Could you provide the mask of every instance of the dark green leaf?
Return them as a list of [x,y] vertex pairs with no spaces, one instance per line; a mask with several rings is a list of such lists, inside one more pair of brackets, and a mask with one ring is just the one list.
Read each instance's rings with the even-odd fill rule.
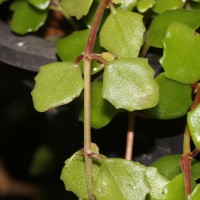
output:
[[53,63],[42,66],[38,74],[35,78],[36,82],[35,86],[32,92],[32,95],[35,108],[37,111],[42,112],[46,111],[51,108],[66,104],[70,102],[75,98],[80,95],[81,92],[83,88],[83,81],[81,73],[79,66],[75,64],[72,62],[55,62],[57,63]]
[[164,54],[162,58],[161,59],[161,63],[166,73],[166,76],[171,79],[184,83],[190,83],[188,84],[194,83],[200,79],[200,61],[199,57],[200,47],[200,36],[189,27],[186,25],[179,23],[174,22],[169,25],[169,26],[165,39],[163,40],[164,44]]
[[143,58],[131,58],[127,59],[119,59],[108,63],[105,67],[104,75],[103,80],[103,97],[113,104],[117,108],[122,108],[131,111],[136,110],[140,110],[148,108],[155,106],[158,102],[159,98],[159,90],[158,85],[154,78],[154,72],[148,63],[147,59]]
[[[101,80],[96,81],[92,82],[91,89],[92,93],[91,91],[91,126],[96,129],[101,128],[107,125],[118,112],[109,102],[102,98],[102,86],[103,84]],[[79,115],[79,119],[82,121],[84,120],[83,113],[84,115],[83,106],[83,101],[82,102],[82,108]],[[83,98],[81,99],[83,100]]]
[[[180,174],[174,178],[164,189],[164,200],[184,200],[185,198],[185,191],[184,182],[184,178],[183,174]],[[192,187],[194,188],[196,184],[194,180],[192,178]]]
[[61,39],[57,41],[56,46],[56,53],[58,54],[62,61],[67,61],[74,60],[80,55],[84,52],[84,51],[89,33],[89,29],[85,29],[87,30],[77,31],[74,32],[68,36]]
[[147,33],[147,37],[146,39],[149,46],[157,47],[159,48],[163,48],[163,44],[162,42],[166,34],[167,29],[170,23],[173,22],[180,22],[186,24],[192,28],[194,30],[200,26],[200,12],[198,11],[193,10],[189,10],[177,9],[179,10],[168,11],[156,16],[153,20]]
[[[88,199],[88,195],[86,181],[85,165],[83,153],[80,149],[80,151],[78,151],[65,161],[65,165],[62,170],[61,176],[61,180],[64,182],[66,190],[72,191],[74,193],[81,199],[85,199],[84,200]],[[96,161],[93,161],[93,176],[94,180],[95,180],[99,170],[100,163]],[[97,147],[94,146],[94,143],[92,148],[94,153],[98,154]]]
[[146,167],[138,163],[136,163],[122,159],[105,159],[102,163],[101,167],[100,167],[98,175],[94,184],[94,193],[95,197],[99,200],[112,200],[110,199],[117,200],[131,200],[135,199],[140,200],[145,200],[147,194],[150,191],[148,182],[145,174],[146,172]]
[[149,9],[153,7],[155,3],[155,0],[140,0],[137,5],[137,9],[140,13],[144,13],[145,12]]
[[41,175],[49,172],[52,167],[53,161],[54,163],[55,156],[49,147],[42,145],[44,146],[40,146],[36,151],[33,157],[33,159],[31,165],[30,171],[31,175]]
[[171,180],[177,176],[177,175],[181,173],[180,162],[180,155],[176,154],[178,155],[170,155],[162,157],[153,163],[152,162],[151,166],[156,167],[158,171],[161,175],[169,180]]
[[150,117],[162,119],[171,119],[179,117],[186,115],[188,110],[192,103],[191,95],[192,91],[191,86],[166,78],[164,73],[161,73],[156,79],[158,83],[159,87],[159,101],[156,107],[146,110],[146,114],[150,116]]
[[38,9],[43,10],[47,9],[50,3],[50,0],[28,0],[30,4],[31,4]]
[[155,5],[153,9],[154,12],[159,13],[163,13],[164,11],[178,9],[178,8],[182,8],[183,7],[186,0],[154,0],[156,1]]
[[42,11],[37,9],[30,5],[27,1],[24,1],[19,4],[18,5],[13,15],[13,19],[11,25],[11,29],[16,33],[21,34],[25,34],[31,32],[37,31],[45,22],[47,17],[48,11]]
[[191,134],[192,139],[196,147],[196,148],[200,149],[200,103],[196,108],[195,110],[188,112],[187,120],[189,129]]
[[142,19],[143,16],[137,13],[132,12],[128,11],[120,10],[113,13],[111,13],[106,20],[100,32],[100,45],[106,49],[110,52],[116,57],[127,57],[125,58],[133,57],[137,57],[139,53],[141,45],[142,45],[143,41],[143,34],[145,30],[145,28],[143,24]]
[[85,1],[81,0],[62,0],[61,2],[61,6],[65,13],[66,13],[71,16],[75,16],[78,20],[84,16],[88,14],[91,5],[93,1],[94,0],[83,0]]
[[9,0],[0,0],[0,5],[5,2]]
[[199,200],[200,198],[200,184],[197,184],[197,185],[191,195],[189,195],[188,200]]
[[[175,155],[169,155],[162,157],[153,163],[152,162],[151,166],[156,167],[158,171],[161,175],[169,180],[171,180],[181,173],[180,162],[181,156],[177,154],[173,154]],[[192,159],[192,177],[196,180],[200,178],[200,163],[198,160]]]

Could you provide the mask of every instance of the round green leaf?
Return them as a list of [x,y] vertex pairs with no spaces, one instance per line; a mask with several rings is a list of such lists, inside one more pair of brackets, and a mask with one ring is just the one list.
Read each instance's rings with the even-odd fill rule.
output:
[[145,29],[145,28],[142,21],[143,16],[137,13],[132,12],[123,10],[119,10],[114,13],[111,13],[106,20],[100,32],[100,45],[106,49],[110,52],[116,57],[127,57],[125,58],[133,57],[137,57],[139,53],[141,46],[143,43],[143,36]]
[[38,9],[43,10],[47,9],[50,3],[50,0],[28,0],[28,2]]
[[[185,191],[184,182],[184,178],[183,174],[180,174],[177,176],[170,182],[169,183],[164,189],[164,196],[163,200],[184,200],[185,198]],[[192,180],[192,187],[194,188],[196,184],[193,178]]]
[[144,13],[145,12],[149,9],[153,7],[155,3],[155,0],[140,0],[137,5],[137,9],[140,13]]
[[121,108],[125,109],[129,111],[146,109],[154,106],[158,103],[159,97],[159,88],[157,83],[154,78],[154,72],[148,63],[148,60],[144,58],[131,58],[127,59],[119,59],[108,63],[105,67],[104,75],[103,80],[103,97],[113,104],[117,108]]
[[168,11],[156,16],[151,23],[147,33],[147,37],[146,40],[148,45],[151,46],[161,48],[163,48],[163,44],[162,42],[166,34],[167,29],[170,23],[173,22],[180,22],[186,24],[192,28],[194,30],[200,26],[200,12],[198,11],[193,10],[189,10],[177,9],[179,10]]
[[98,175],[94,184],[94,193],[95,197],[99,200],[106,200],[110,199],[117,200],[131,200],[135,199],[140,200],[145,200],[147,194],[150,190],[148,182],[145,174],[146,172],[146,167],[138,163],[133,162],[122,159],[105,159],[102,163],[101,167],[100,167]]
[[[118,112],[108,101],[102,98],[102,88],[103,84],[101,80],[96,81],[92,82],[91,89],[91,126],[94,128],[98,129],[103,127],[107,125],[113,118]],[[84,120],[83,101],[83,97],[81,102],[82,106],[81,110],[79,114],[79,118],[82,122]]]
[[161,73],[156,79],[159,86],[159,100],[158,104],[154,107],[145,111],[146,114],[151,117],[161,119],[171,119],[179,117],[186,115],[188,110],[192,103],[192,99],[191,96],[192,90],[190,85],[188,85],[166,78],[165,73]]
[[155,5],[153,9],[154,12],[159,13],[163,13],[164,11],[178,9],[178,8],[182,8],[183,7],[186,0],[154,0],[156,1]]
[[192,139],[196,147],[196,148],[200,149],[200,103],[196,108],[195,110],[188,112],[187,120],[188,124],[188,125]]
[[83,0],[85,1],[81,0],[62,0],[60,6],[61,4],[61,6],[63,10],[66,14],[71,16],[75,16],[78,20],[84,16],[88,14],[91,5],[93,1],[94,0]]
[[13,15],[11,26],[12,31],[19,34],[25,34],[31,32],[37,31],[45,22],[47,17],[48,11],[42,11],[37,9],[30,5],[27,1],[24,1],[19,4]]
[[189,195],[188,200],[199,200],[200,198],[200,184],[197,184],[197,185],[191,195]]
[[179,23],[174,22],[169,25],[169,27],[166,36],[163,42],[164,44],[164,54],[160,61],[166,73],[166,76],[171,79],[184,83],[189,83],[189,84],[197,82],[200,78],[200,61],[199,57],[200,47],[200,38],[199,34],[195,33],[191,28],[186,25]]
[[48,110],[53,107],[55,107],[66,104],[70,102],[75,98],[80,95],[81,92],[83,88],[83,81],[81,73],[79,66],[75,64],[72,62],[55,62],[57,63],[53,63],[42,66],[38,74],[35,78],[36,83],[34,88],[32,92],[33,102],[36,110],[40,112],[43,112]]
[[[88,194],[87,189],[86,180],[85,163],[83,153],[81,150],[79,150],[68,159],[66,161],[61,173],[61,179],[64,183],[66,190],[72,191],[75,194],[81,199],[85,199],[84,200],[88,199]],[[99,170],[100,164],[98,161],[93,161],[93,176],[94,180],[95,180]],[[98,154],[98,152],[97,151],[93,151],[93,152]],[[92,147],[95,148],[97,147]]]

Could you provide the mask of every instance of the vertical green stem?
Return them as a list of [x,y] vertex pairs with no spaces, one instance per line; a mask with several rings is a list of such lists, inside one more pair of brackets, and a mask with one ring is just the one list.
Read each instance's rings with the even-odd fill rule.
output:
[[87,42],[84,55],[83,57],[84,65],[84,150],[85,160],[86,174],[87,180],[88,196],[90,200],[95,200],[95,198],[93,194],[93,177],[92,160],[90,156],[92,154],[91,145],[91,65],[92,53],[94,44],[99,26],[102,16],[107,4],[108,0],[101,0],[96,12],[91,28]]

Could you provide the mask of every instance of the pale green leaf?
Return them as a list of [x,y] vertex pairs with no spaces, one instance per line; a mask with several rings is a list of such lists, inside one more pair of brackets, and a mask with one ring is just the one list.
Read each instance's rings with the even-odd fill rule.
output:
[[149,9],[153,7],[155,3],[155,0],[140,0],[137,5],[137,9],[140,13],[144,13],[145,12]]
[[47,9],[48,8],[50,4],[50,0],[28,0],[28,2],[38,9],[43,10]]
[[188,125],[192,139],[196,147],[196,148],[200,149],[200,103],[195,109],[195,110],[188,112],[187,120],[188,124]]
[[137,5],[138,1],[139,0],[120,0],[120,2],[117,6],[118,9],[127,10],[131,10],[129,11],[133,10],[133,8]]
[[[61,175],[61,179],[64,183],[66,190],[72,191],[75,194],[81,199],[85,199],[84,200],[88,199],[88,195],[86,181],[85,162],[84,160],[83,151],[79,150],[81,151],[78,151],[65,161],[65,164],[62,170]],[[100,165],[100,164],[98,161],[93,161],[93,176],[95,182],[99,169]],[[92,149],[93,148],[97,149],[98,148],[93,145]],[[98,151],[94,151],[92,152],[98,154]]]
[[66,14],[71,16],[75,16],[78,20],[84,16],[87,15],[92,4],[93,0],[83,0],[85,1],[81,0],[62,0],[60,6],[61,4],[61,6],[63,10]]
[[171,22],[180,22],[186,24],[192,28],[194,30],[200,26],[200,11],[190,10],[177,9],[179,10],[167,11],[155,17],[154,16],[152,23],[151,23],[147,33],[147,37],[146,40],[148,45],[151,46],[161,48],[163,48],[163,44],[162,42],[166,34],[167,30],[168,27]]
[[188,200],[199,200],[200,198],[200,184],[197,184],[197,185],[191,195],[189,195]]
[[[107,125],[113,118],[118,112],[108,101],[102,98],[102,88],[103,84],[101,80],[96,81],[92,82],[91,89],[91,126],[94,128],[98,129],[103,127]],[[81,110],[79,114],[79,118],[82,122],[84,120],[83,101],[83,97],[82,100],[82,106]]]
[[106,20],[100,32],[100,45],[106,49],[110,52],[116,57],[124,57],[128,58],[133,57],[137,57],[139,53],[141,46],[143,43],[143,36],[145,29],[145,28],[142,21],[143,16],[137,13],[132,12],[128,11],[120,10],[113,13],[111,13]]
[[166,73],[166,77],[184,83],[190,83],[188,84],[194,83],[200,79],[200,61],[199,57],[200,47],[200,36],[189,27],[186,25],[179,23],[174,22],[169,25],[169,27],[166,36],[163,42],[164,44],[164,52],[163,56],[160,61]]
[[19,34],[25,34],[31,32],[37,31],[45,22],[47,17],[48,11],[42,11],[37,9],[30,5],[27,1],[24,1],[17,5],[17,9],[15,9],[15,12],[14,12],[12,21],[11,26],[12,31]]
[[72,62],[55,62],[57,63],[53,63],[42,66],[38,74],[35,78],[36,83],[34,88],[32,92],[33,102],[36,110],[40,112],[43,112],[48,110],[53,107],[57,107],[57,106],[66,104],[70,102],[75,98],[80,95],[81,92],[83,88],[83,81],[81,73],[79,66],[75,64]]
[[154,0],[156,1],[155,5],[153,9],[154,12],[159,13],[163,13],[164,11],[178,9],[178,8],[182,8],[183,7],[186,0]]
[[159,88],[157,83],[154,78],[154,72],[148,63],[148,60],[144,58],[131,58],[127,59],[119,59],[108,63],[105,67],[104,75],[103,80],[103,97],[113,104],[117,108],[122,108],[131,111],[136,110],[140,110],[148,108],[153,107],[158,103],[159,97]]
[[150,117],[161,119],[171,119],[183,116],[187,114],[188,110],[192,103],[192,99],[191,96],[192,90],[190,85],[185,84],[166,78],[165,73],[161,73],[156,79],[159,86],[159,100],[158,104],[154,107],[145,111],[146,114]]
[[157,169],[153,167],[148,167],[146,172],[146,176],[150,186],[150,199],[153,200],[159,200],[163,199],[163,195],[162,191],[165,186],[169,183],[169,181],[158,173]]
[[150,191],[146,176],[146,167],[138,163],[133,162],[122,159],[105,159],[102,163],[101,167],[100,167],[98,175],[94,184],[94,193],[95,197],[99,200],[112,200],[110,199],[117,200],[131,200],[135,199],[140,200],[145,200],[146,196],[149,192]]

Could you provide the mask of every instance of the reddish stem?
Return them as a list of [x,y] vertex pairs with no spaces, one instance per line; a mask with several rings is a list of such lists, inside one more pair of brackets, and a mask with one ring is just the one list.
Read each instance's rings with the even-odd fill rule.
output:
[[108,0],[101,0],[97,9],[97,11],[94,18],[91,28],[90,32],[86,46],[85,51],[85,57],[86,57],[92,53],[94,44],[96,37],[97,33],[101,20],[104,11],[108,2]]

